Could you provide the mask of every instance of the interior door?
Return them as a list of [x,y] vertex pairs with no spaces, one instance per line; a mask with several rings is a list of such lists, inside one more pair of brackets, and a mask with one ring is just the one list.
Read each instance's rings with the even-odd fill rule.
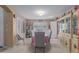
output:
[[52,33],[51,38],[54,39],[57,37],[57,21],[53,21],[49,24],[51,25],[51,29]]

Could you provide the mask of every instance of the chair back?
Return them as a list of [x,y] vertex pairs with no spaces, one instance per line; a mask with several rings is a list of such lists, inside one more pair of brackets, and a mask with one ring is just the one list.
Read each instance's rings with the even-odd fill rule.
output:
[[45,32],[35,32],[35,43],[36,41],[35,47],[45,47],[44,44],[44,42]]

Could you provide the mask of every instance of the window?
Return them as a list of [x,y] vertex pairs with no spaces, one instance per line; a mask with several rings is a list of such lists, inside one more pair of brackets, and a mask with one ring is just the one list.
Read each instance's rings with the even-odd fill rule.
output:
[[66,33],[70,33],[70,17],[67,17],[66,20]]
[[33,29],[36,30],[42,31],[43,30],[47,30],[48,28],[48,27],[47,23],[43,22],[37,22],[33,24]]
[[64,26],[65,28],[64,24],[65,26],[64,20],[63,18],[60,22],[59,26],[59,30],[60,32],[64,32]]
[[73,17],[73,34],[77,34],[77,18],[75,14]]

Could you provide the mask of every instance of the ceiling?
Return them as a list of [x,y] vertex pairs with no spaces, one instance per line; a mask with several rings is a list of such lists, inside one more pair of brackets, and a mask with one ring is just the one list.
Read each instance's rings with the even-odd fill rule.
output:
[[[65,12],[74,6],[75,5],[9,5],[8,7],[10,8],[15,12],[28,19],[50,19],[63,14]],[[40,11],[39,10],[45,11],[45,15],[41,16],[37,15],[36,12],[36,11]]]

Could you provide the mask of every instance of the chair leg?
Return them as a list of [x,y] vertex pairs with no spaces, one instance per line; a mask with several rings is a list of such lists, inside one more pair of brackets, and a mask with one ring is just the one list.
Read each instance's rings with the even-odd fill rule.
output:
[[23,43],[25,46],[25,40],[23,38]]
[[35,54],[36,52],[36,46],[35,48]]
[[43,48],[43,52],[45,53],[45,48]]
[[[42,52],[45,53],[45,48],[40,48],[38,49],[43,49]],[[36,46],[35,49],[35,53],[36,53],[38,48]]]

